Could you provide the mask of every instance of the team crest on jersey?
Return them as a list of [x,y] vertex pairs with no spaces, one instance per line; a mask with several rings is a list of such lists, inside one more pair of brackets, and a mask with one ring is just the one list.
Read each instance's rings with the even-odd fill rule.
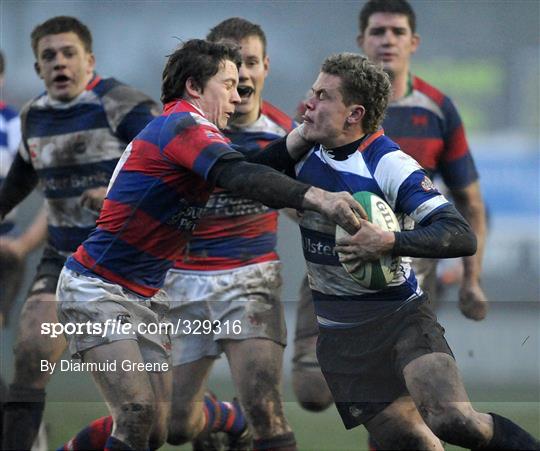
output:
[[420,184],[423,190],[427,192],[431,191],[436,190],[436,188],[432,181],[431,181],[429,177],[425,176],[424,177]]

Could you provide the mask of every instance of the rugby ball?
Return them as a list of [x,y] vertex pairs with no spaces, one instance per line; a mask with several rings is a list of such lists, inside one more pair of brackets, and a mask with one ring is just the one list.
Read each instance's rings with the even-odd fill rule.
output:
[[[400,257],[392,256],[388,254],[382,257],[377,261],[367,262],[354,270],[346,263],[341,264],[349,274],[351,278],[363,287],[373,290],[379,290],[385,288],[395,275],[400,263]],[[363,207],[367,214],[369,221],[386,231],[400,231],[400,227],[397,219],[394,213],[388,204],[382,199],[371,192],[364,191],[353,194],[353,196]],[[346,236],[350,236],[345,230],[336,224],[336,230],[335,235],[336,241],[341,237]]]

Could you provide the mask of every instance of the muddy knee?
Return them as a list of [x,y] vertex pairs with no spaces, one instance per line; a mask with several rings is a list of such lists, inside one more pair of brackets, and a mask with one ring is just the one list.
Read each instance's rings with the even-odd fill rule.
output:
[[298,402],[303,408],[309,411],[318,412],[325,410],[333,403],[333,398],[325,380],[320,370],[298,368],[293,371],[292,376],[292,383],[294,392]]

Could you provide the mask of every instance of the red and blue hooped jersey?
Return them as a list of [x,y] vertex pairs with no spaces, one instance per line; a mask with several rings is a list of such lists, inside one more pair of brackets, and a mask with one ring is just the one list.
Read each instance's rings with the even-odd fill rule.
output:
[[412,91],[409,95],[389,104],[383,124],[386,135],[399,144],[402,150],[413,157],[430,175],[439,174],[450,189],[457,189],[465,187],[478,179],[478,174],[472,157],[470,153],[462,121],[451,99],[429,84],[415,75],[412,79]]
[[161,288],[166,274],[188,241],[203,210],[213,187],[207,181],[210,170],[219,159],[226,155],[230,158],[245,158],[242,154],[230,147],[228,139],[192,105],[185,101],[175,101],[165,105],[163,114],[149,123],[126,149],[114,172],[96,228],[65,265],[78,273],[100,276],[145,297],[151,297]]
[[[269,208],[259,202],[237,196],[223,189],[216,189],[211,195],[204,212],[184,252],[175,264],[174,268],[183,270],[204,271],[232,269],[246,265],[279,259],[275,251],[277,237],[277,211]],[[258,151],[266,146],[272,141],[286,135],[295,125],[292,119],[271,104],[263,102],[260,116],[256,122],[245,128],[228,128],[224,133],[234,144],[240,146],[246,151]]]

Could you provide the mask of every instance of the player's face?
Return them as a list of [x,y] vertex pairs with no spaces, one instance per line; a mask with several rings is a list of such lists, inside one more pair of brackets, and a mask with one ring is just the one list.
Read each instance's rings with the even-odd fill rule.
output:
[[357,42],[368,58],[372,61],[381,63],[384,70],[391,74],[398,75],[408,72],[410,57],[417,49],[419,42],[419,36],[412,33],[407,16],[401,14],[385,13],[374,13],[369,18],[367,27],[363,34],[358,37]]
[[234,113],[236,105],[240,103],[241,100],[237,90],[238,82],[238,71],[235,64],[229,60],[225,60],[220,64],[220,68],[214,76],[208,80],[198,100],[198,104],[205,114],[207,118],[219,128],[223,130]]
[[351,107],[346,106],[343,101],[343,97],[340,91],[341,81],[340,77],[321,72],[312,87],[311,93],[306,102],[306,110],[304,114],[304,132],[307,139],[313,141],[320,143],[329,148],[333,148],[346,144],[345,140],[344,131],[347,126],[347,119],[351,112]]
[[239,71],[239,80],[238,91],[241,98],[241,102],[236,108],[235,116],[232,121],[233,124],[242,125],[247,125],[253,123],[259,116],[265,79],[268,73],[269,63],[269,58],[264,55],[263,44],[258,36],[250,36],[237,42],[241,46],[242,64]]
[[43,80],[48,93],[51,98],[64,102],[70,101],[83,92],[92,77],[95,66],[95,60],[93,54],[86,51],[80,38],[73,32],[46,35],[39,40],[37,48],[37,59],[35,66],[37,73]]

